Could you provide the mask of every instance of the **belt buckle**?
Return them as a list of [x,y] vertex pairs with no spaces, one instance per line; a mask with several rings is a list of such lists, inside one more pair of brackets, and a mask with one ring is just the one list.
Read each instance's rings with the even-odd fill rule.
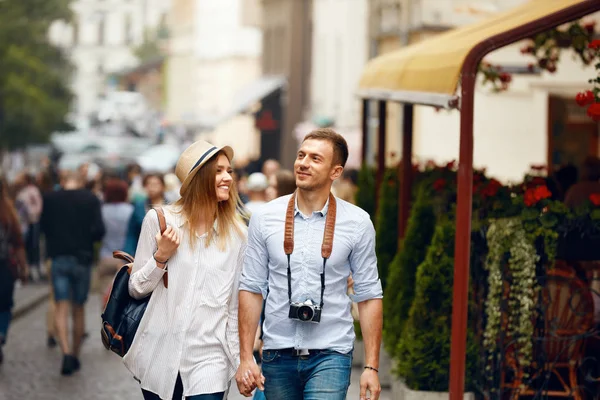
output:
[[306,356],[310,355],[310,353],[308,349],[294,349],[293,352],[294,356]]

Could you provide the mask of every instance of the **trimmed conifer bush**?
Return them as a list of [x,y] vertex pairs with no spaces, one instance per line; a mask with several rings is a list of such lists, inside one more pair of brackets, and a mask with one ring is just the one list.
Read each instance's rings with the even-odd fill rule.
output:
[[358,176],[357,189],[355,201],[356,205],[364,210],[371,216],[371,220],[375,222],[376,186],[376,174],[375,169],[365,164],[364,163],[359,172]]
[[376,247],[377,261],[379,272],[379,276],[381,280],[383,289],[386,290],[389,267],[397,252],[398,248],[398,175],[395,168],[390,168],[386,170],[379,192],[379,204],[375,226],[376,234]]
[[384,313],[385,317],[384,336],[384,342],[386,349],[391,356],[395,356],[399,339],[409,315],[410,308],[414,298],[415,288],[415,279],[418,266],[424,261],[427,250],[431,242],[436,223],[436,218],[433,206],[430,201],[431,194],[426,185],[420,185],[410,216],[405,237],[399,250],[389,268],[387,283],[387,289],[384,296]]
[[[406,325],[398,344],[397,358],[398,362],[397,373],[405,379],[408,387],[414,390],[433,391],[448,391],[449,375],[450,343],[452,304],[454,241],[455,234],[454,224],[450,221],[441,221],[437,226],[424,262],[418,267],[416,279],[415,296]],[[467,337],[467,357],[465,386],[467,391],[472,391],[477,359],[477,348],[472,330],[470,328]]]

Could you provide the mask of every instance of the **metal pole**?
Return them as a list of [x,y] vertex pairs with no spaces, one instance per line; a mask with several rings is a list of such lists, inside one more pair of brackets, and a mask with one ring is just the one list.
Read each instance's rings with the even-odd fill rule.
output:
[[473,158],[473,121],[475,72],[467,76],[463,74],[462,79],[461,130],[459,160],[456,223],[453,298],[450,360],[450,400],[462,400],[464,392],[465,364],[466,360],[466,336],[468,309],[468,295],[470,252],[470,243],[472,204]]
[[369,99],[362,99],[362,138],[361,161],[361,165],[367,163],[368,146],[369,132],[369,126],[368,122],[369,118]]
[[410,214],[412,187],[412,178],[413,172],[412,170],[413,124],[414,104],[403,104],[403,110],[402,141],[402,153],[401,176],[399,188],[399,223],[398,230],[400,239],[405,237],[408,219]]
[[379,197],[380,189],[385,171],[386,143],[386,139],[387,105],[386,101],[380,100],[378,103],[378,118],[379,122],[378,131],[378,149],[377,164],[376,187],[376,209],[379,204]]

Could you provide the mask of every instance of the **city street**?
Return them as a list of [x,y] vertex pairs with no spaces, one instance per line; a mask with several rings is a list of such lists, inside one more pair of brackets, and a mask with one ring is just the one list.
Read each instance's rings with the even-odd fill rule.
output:
[[[71,377],[61,377],[60,372],[61,356],[58,348],[50,349],[46,347],[46,330],[45,325],[46,307],[45,303],[18,319],[11,327],[8,342],[4,349],[5,355],[4,363],[0,368],[0,400],[73,400],[77,399],[96,400],[126,400],[142,398],[137,382],[133,379],[118,356],[105,350],[101,343],[99,328],[100,306],[98,296],[92,296],[87,306],[87,323],[90,336],[84,344],[81,358],[82,370]],[[359,399],[358,381],[360,370],[354,369],[349,399]],[[235,385],[228,399],[233,400],[245,399],[235,391]],[[385,392],[380,400],[389,400],[390,394]]]

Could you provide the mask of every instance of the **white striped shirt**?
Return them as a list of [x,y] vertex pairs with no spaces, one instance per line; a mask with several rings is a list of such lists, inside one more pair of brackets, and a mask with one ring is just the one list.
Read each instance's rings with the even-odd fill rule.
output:
[[187,224],[181,216],[172,212],[171,207],[164,207],[167,225],[179,228],[180,246],[168,262],[168,289],[162,282],[164,270],[157,267],[153,255],[157,247],[155,237],[159,230],[157,216],[154,210],[149,211],[144,220],[139,240],[132,274],[129,283],[129,292],[135,299],[153,293],[138,329],[133,344],[124,358],[125,364],[144,389],[159,395],[163,399],[171,399],[177,376],[181,374],[185,396],[222,392],[227,390],[239,364],[238,309],[238,287],[247,239],[233,233],[225,251],[220,251],[215,240],[205,248],[206,234],[196,238],[195,246],[190,247]]

